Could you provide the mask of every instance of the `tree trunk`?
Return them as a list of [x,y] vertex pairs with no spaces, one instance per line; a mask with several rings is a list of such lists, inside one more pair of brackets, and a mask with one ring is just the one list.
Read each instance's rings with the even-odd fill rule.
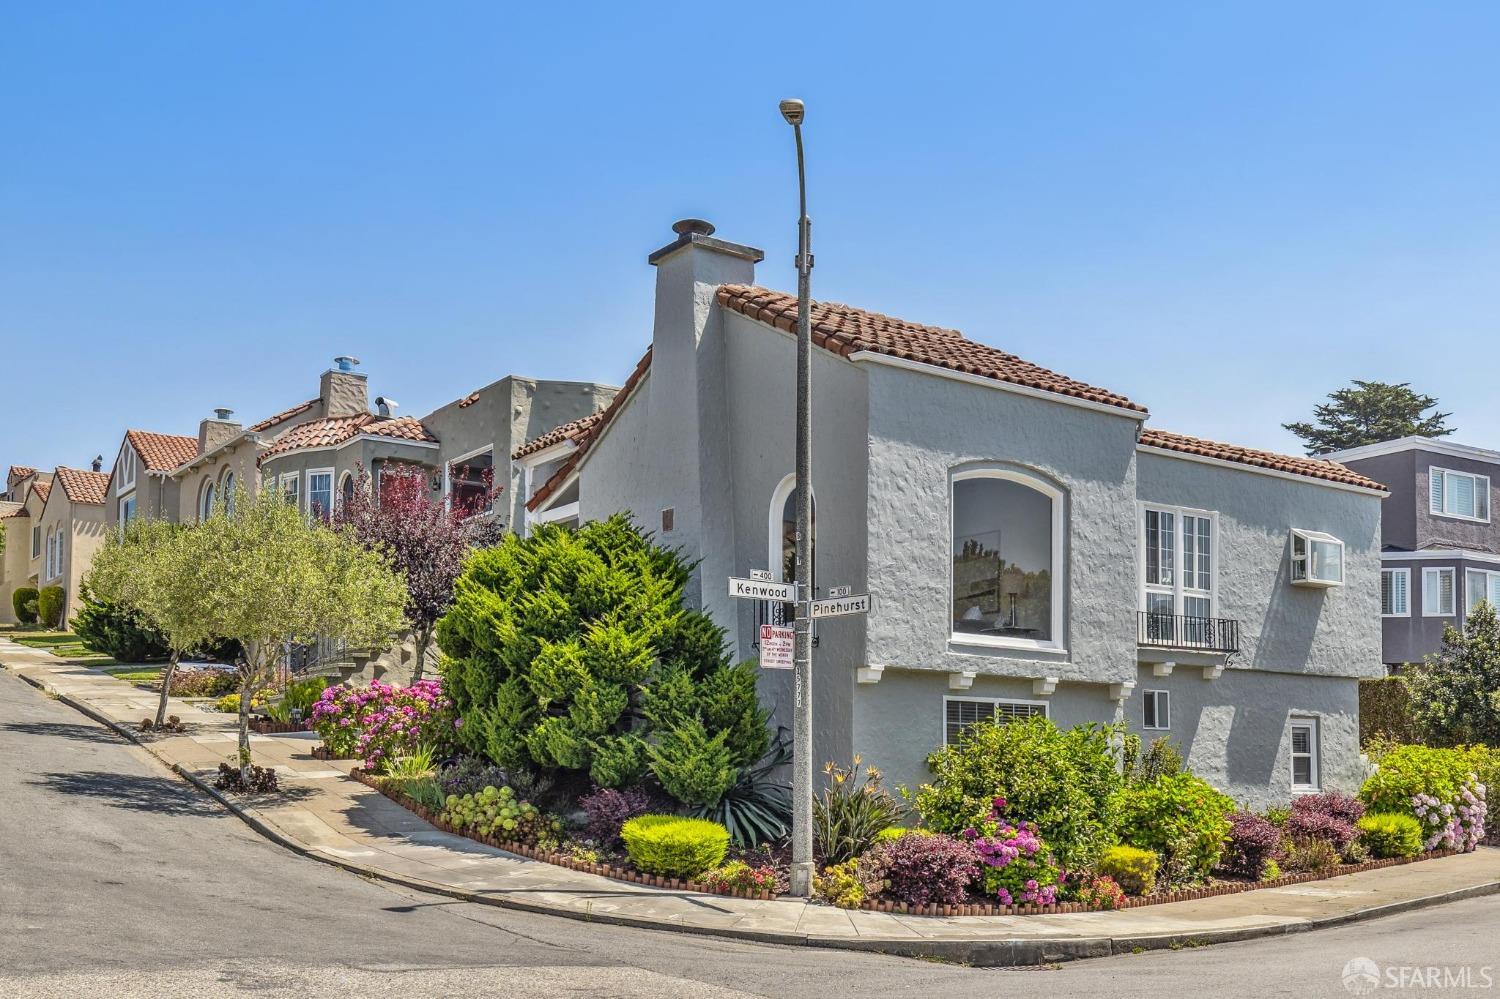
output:
[[417,629],[416,634],[416,655],[410,682],[415,683],[422,679],[424,670],[427,651],[431,642],[431,629]]
[[250,779],[251,755],[249,735],[249,724],[251,701],[253,695],[257,673],[249,659],[251,652],[247,649],[244,653],[244,658],[241,675],[239,713],[238,742],[238,757],[243,785],[248,787]]
[[166,717],[170,687],[179,659],[179,653],[174,649],[162,674],[160,689],[160,696],[155,718],[155,725],[158,729],[164,724]]

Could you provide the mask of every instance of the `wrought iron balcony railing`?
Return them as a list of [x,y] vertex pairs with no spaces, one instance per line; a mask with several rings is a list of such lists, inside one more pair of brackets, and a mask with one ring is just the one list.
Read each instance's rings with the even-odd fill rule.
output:
[[1138,613],[1138,641],[1140,645],[1221,653],[1234,653],[1239,651],[1239,621],[1232,619],[1203,617],[1142,611]]

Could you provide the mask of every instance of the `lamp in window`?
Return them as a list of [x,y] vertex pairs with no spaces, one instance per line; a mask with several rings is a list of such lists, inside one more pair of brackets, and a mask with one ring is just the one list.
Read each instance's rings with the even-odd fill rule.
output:
[[1019,628],[1019,600],[1026,590],[1026,573],[1017,566],[1011,565],[1002,570],[1000,581],[1001,608],[1004,614],[1004,627],[1010,629]]

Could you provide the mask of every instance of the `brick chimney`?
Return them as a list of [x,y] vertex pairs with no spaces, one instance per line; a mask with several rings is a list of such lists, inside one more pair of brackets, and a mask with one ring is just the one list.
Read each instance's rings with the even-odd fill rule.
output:
[[216,408],[213,417],[201,420],[198,438],[198,454],[202,455],[218,447],[238,435],[242,429],[241,424],[232,419],[233,411],[226,408]]
[[323,373],[320,382],[320,396],[324,417],[344,417],[368,414],[369,410],[367,375],[357,370],[359,359],[347,355],[334,358],[334,367]]

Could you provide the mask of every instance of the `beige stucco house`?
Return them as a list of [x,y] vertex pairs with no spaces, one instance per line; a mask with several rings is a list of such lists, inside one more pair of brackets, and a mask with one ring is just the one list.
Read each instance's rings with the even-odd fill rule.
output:
[[38,588],[61,586],[65,592],[64,623],[81,608],[80,585],[94,554],[101,545],[109,526],[106,505],[110,476],[98,470],[81,470],[60,466],[55,471],[51,487],[33,523],[32,538],[40,541],[40,549],[30,561],[30,575],[36,579]]
[[0,556],[0,622],[13,623],[17,621],[12,598],[14,591],[21,587],[35,587],[37,582],[33,572],[34,556],[41,553],[40,517],[51,486],[52,472],[40,473],[32,468],[13,466],[9,470],[4,498],[0,503],[0,523],[5,529],[5,550]]
[[199,438],[132,429],[126,431],[111,471],[108,492],[109,521],[113,524],[122,525],[138,517],[178,521],[180,481],[170,474],[198,454]]

